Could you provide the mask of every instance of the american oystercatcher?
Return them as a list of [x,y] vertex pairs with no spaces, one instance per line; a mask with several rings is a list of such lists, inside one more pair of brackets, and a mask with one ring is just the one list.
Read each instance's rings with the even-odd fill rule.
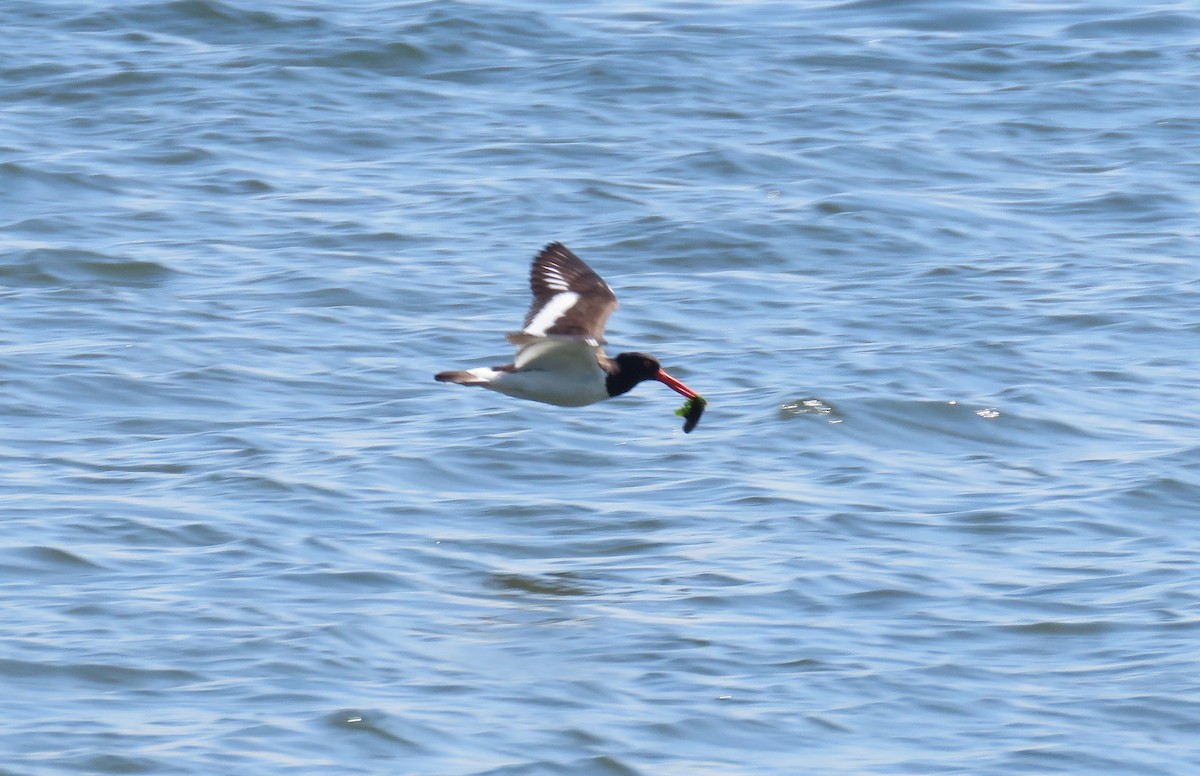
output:
[[563,244],[556,242],[547,245],[533,260],[530,277],[533,300],[520,332],[508,333],[507,340],[518,347],[513,364],[443,372],[434,376],[437,381],[477,386],[519,398],[562,406],[584,406],[626,393],[640,382],[657,379],[688,399],[680,413],[687,418],[683,430],[689,433],[700,419],[706,400],[662,369],[655,357],[642,353],[621,353],[612,359],[603,352],[605,323],[619,303],[606,282]]

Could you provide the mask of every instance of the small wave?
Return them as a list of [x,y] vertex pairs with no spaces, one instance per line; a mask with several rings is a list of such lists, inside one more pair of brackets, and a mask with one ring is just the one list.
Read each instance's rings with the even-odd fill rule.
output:
[[779,406],[779,416],[783,419],[802,417],[819,418],[831,423],[840,423],[844,419],[833,404],[814,397],[808,397],[787,401]]
[[5,559],[3,564],[9,571],[24,574],[53,573],[95,570],[103,567],[74,552],[62,548],[46,546],[28,546],[26,547],[7,548],[2,552]]
[[101,11],[80,15],[69,23],[74,29],[90,31],[137,30],[165,33],[210,43],[234,42],[240,40],[251,40],[262,43],[264,33],[277,32],[310,31],[321,28],[324,24],[320,17],[302,14],[289,15],[282,12],[252,10],[216,0],[175,0],[175,2],[145,2],[137,4],[113,4]]
[[132,259],[81,249],[57,248],[40,248],[17,254],[13,262],[0,265],[0,284],[14,286],[31,286],[81,283],[136,287],[157,285],[173,275],[174,271],[162,264],[153,261]]
[[1148,35],[1181,36],[1192,36],[1200,27],[1200,18],[1194,15],[1162,11],[1119,18],[1095,20],[1073,24],[1064,29],[1066,34],[1078,38],[1143,36]]
[[349,70],[386,75],[405,75],[413,73],[429,59],[427,52],[422,48],[407,42],[391,40],[369,40],[365,42],[360,40],[357,45],[332,52],[316,58],[304,58],[304,65],[310,66]]
[[0,184],[8,195],[21,194],[29,190],[57,195],[65,191],[74,191],[80,188],[92,191],[110,193],[118,191],[119,187],[115,179],[107,175],[87,171],[70,169],[45,169],[15,162],[0,163]]

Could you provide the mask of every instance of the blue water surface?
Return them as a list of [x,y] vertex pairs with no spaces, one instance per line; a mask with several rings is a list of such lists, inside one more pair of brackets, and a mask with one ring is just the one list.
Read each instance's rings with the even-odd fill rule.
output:
[[[636,3],[8,0],[0,9],[0,368],[0,774],[619,774],[1111,774],[1181,776],[1200,772],[1200,402],[1196,401],[1200,323],[1200,5],[1190,2],[883,0]],[[610,351],[646,350],[710,401],[699,428],[681,433],[677,395],[654,383],[592,408],[562,409],[432,381],[437,370],[504,363],[527,303],[528,260],[548,241],[562,240],[607,278],[623,303],[609,324]]]

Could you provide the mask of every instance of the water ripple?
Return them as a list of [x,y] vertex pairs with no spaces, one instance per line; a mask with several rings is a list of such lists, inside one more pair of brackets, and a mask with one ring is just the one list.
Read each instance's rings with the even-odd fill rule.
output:
[[[10,708],[0,758],[13,773],[709,773],[1185,773],[1194,762],[1197,448],[1194,188],[1196,13],[1175,2],[1143,6],[835,0],[806,4],[481,5],[443,0],[350,6],[178,0],[119,4],[6,3],[0,15],[11,41],[0,65],[4,112],[0,375],[0,497],[6,528],[0,661]],[[605,275],[623,303],[609,325],[610,351],[647,349],[711,401],[703,425],[684,436],[670,391],[651,384],[598,406],[566,411],[433,382],[437,370],[508,360],[503,333],[521,324],[529,256],[551,239],[563,240]]]

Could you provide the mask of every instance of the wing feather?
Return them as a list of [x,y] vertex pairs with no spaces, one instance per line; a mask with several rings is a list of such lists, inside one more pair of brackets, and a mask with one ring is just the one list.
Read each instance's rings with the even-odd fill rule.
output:
[[600,368],[599,361],[600,349],[575,338],[543,338],[524,335],[514,361],[514,365],[517,370],[547,370],[565,373],[591,374]]
[[559,242],[549,243],[534,259],[530,274],[530,285],[533,297],[533,302],[523,322],[523,332],[534,337],[565,337],[576,338],[586,345],[597,346],[604,342],[604,330],[607,320],[617,305],[617,299],[605,281],[572,252]]

